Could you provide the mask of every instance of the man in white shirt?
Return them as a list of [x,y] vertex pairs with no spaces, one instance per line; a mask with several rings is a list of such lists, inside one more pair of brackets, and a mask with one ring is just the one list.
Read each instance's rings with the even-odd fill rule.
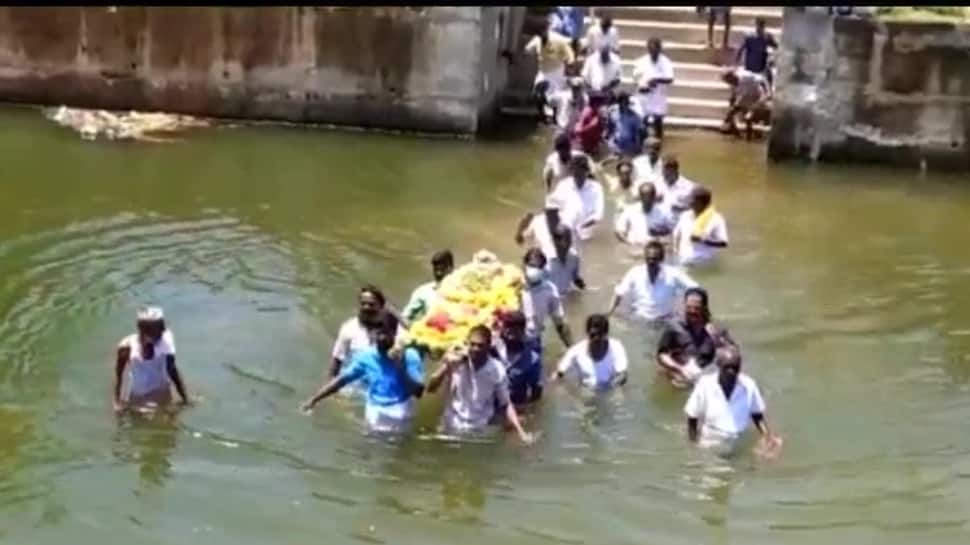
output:
[[648,137],[644,143],[644,153],[636,156],[632,161],[635,179],[639,182],[652,182],[656,185],[663,181],[663,175],[662,168],[663,162],[661,158],[662,142],[658,139],[654,137]]
[[628,360],[625,348],[619,340],[609,336],[609,319],[603,314],[592,314],[587,319],[586,326],[587,338],[568,349],[558,364],[556,370],[551,377],[551,381],[559,381],[571,372],[576,373],[582,386],[590,390],[602,392],[625,384],[627,380]]
[[[382,291],[374,286],[365,286],[360,289],[358,301],[359,306],[357,316],[346,320],[340,328],[332,350],[332,357],[331,376],[335,377],[339,375],[343,365],[351,360],[355,354],[361,350],[375,347],[374,332],[379,325],[375,321],[381,310],[385,308],[386,300]],[[404,333],[404,329],[399,324],[398,329],[399,335]]]
[[650,38],[647,43],[648,54],[638,59],[635,65],[633,76],[637,86],[637,98],[645,124],[649,127],[652,121],[655,136],[662,141],[663,135],[663,118],[667,115],[668,107],[668,87],[674,83],[674,72],[672,63],[667,56],[662,53],[662,44],[659,38]]
[[662,172],[663,183],[657,184],[656,189],[663,204],[675,219],[679,219],[680,215],[691,207],[692,197],[696,184],[680,174],[679,161],[675,156],[668,155],[663,161]]
[[668,210],[657,203],[656,190],[653,183],[645,182],[638,187],[639,201],[626,206],[617,218],[615,225],[615,232],[618,239],[622,242],[641,248],[649,241],[654,240],[662,242],[670,235],[674,226],[674,221]]
[[459,434],[485,432],[494,422],[496,416],[503,415],[505,419],[515,430],[524,443],[531,444],[534,438],[522,428],[514,405],[511,401],[505,367],[503,363],[489,354],[492,344],[490,329],[482,324],[472,328],[468,336],[465,352],[449,352],[443,359],[442,364],[431,376],[428,382],[428,391],[435,394],[444,383],[446,399],[441,426],[445,432]]
[[749,376],[740,372],[741,356],[737,348],[732,346],[720,349],[717,357],[718,373],[705,375],[699,378],[685,405],[684,411],[687,417],[687,431],[689,440],[705,447],[725,447],[728,452],[732,451],[752,421],[762,436],[762,443],[759,447],[763,453],[777,452],[781,445],[781,439],[772,433],[765,419],[766,406],[756,382]]
[[584,41],[584,45],[587,52],[594,52],[599,51],[604,46],[608,47],[610,51],[620,54],[620,42],[618,30],[613,24],[612,18],[607,16],[599,19],[599,24],[592,25],[588,30]]
[[591,90],[603,93],[610,96],[621,83],[622,73],[621,59],[617,54],[612,52],[608,44],[603,44],[597,53],[587,57],[582,70],[582,76],[586,84]]
[[664,264],[665,251],[663,245],[656,241],[649,241],[645,249],[645,264],[633,266],[625,275],[616,288],[609,314],[612,315],[623,301],[627,301],[632,308],[634,317],[648,324],[658,326],[673,315],[675,304],[680,293],[698,285],[688,274],[681,269]]
[[565,225],[558,225],[553,233],[553,241],[556,252],[551,256],[547,254],[547,262],[546,269],[549,279],[556,287],[561,297],[576,289],[584,290],[586,285],[580,273],[580,256],[572,244],[572,233]]
[[556,196],[550,195],[546,200],[546,204],[543,213],[528,213],[521,219],[515,235],[515,240],[518,244],[533,248],[538,248],[548,257],[554,256],[556,252],[553,235],[556,229],[561,225],[568,229],[575,235],[575,220],[571,218],[567,221],[562,221],[561,205]]
[[568,89],[561,91],[553,96],[550,100],[555,109],[555,118],[557,127],[565,134],[570,135],[588,101],[588,98],[585,91],[583,78],[578,77],[569,78],[568,85]]
[[712,194],[707,188],[698,187],[694,189],[691,210],[681,215],[674,230],[673,239],[673,245],[677,252],[679,263],[684,266],[708,264],[714,260],[719,250],[728,246],[728,233],[725,219],[714,207],[712,203]]
[[566,79],[565,70],[567,65],[572,64],[575,60],[575,55],[569,39],[551,30],[548,21],[540,31],[525,47],[526,53],[535,55],[538,61],[538,71],[534,83],[533,92],[541,118],[547,121],[551,116],[549,99],[566,86]]
[[569,135],[565,133],[558,133],[554,140],[553,151],[547,156],[543,166],[541,177],[544,183],[544,190],[547,194],[562,179],[569,175],[569,168],[571,157],[582,153],[577,150],[573,150],[571,144]]
[[[580,240],[589,240],[595,232],[595,227],[604,218],[605,198],[601,183],[589,177],[590,168],[588,159],[584,157],[574,157],[571,163],[571,170],[572,176],[559,182],[553,194],[562,204],[561,220],[572,227],[577,231]],[[570,225],[569,221],[576,221]]]

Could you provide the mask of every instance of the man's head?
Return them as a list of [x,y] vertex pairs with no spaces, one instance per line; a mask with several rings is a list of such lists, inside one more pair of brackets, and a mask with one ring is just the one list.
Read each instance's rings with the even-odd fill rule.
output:
[[164,314],[162,308],[155,306],[148,306],[138,310],[136,316],[136,326],[140,336],[144,342],[157,342],[165,331]]
[[454,258],[452,252],[449,250],[443,250],[436,253],[432,256],[431,262],[433,277],[436,282],[440,282],[444,277],[451,273],[454,268]]
[[585,183],[589,173],[590,169],[589,163],[587,157],[583,155],[578,155],[571,158],[570,163],[570,172],[577,187],[581,189]]
[[625,113],[630,111],[630,96],[628,92],[622,90],[617,96],[616,100],[618,107],[620,111]]
[[647,40],[647,46],[648,52],[652,60],[656,61],[662,51],[662,41],[658,38],[654,37]]
[[384,309],[386,300],[381,290],[375,286],[371,285],[366,285],[360,289],[358,301],[359,302],[358,319],[366,325],[377,326],[377,317],[380,311]]
[[645,246],[645,261],[649,270],[656,271],[662,264],[665,258],[665,248],[661,242],[654,240],[650,240]]
[[394,314],[384,309],[380,309],[376,314],[374,320],[375,330],[374,334],[375,344],[379,352],[386,355],[389,350],[394,346],[399,324],[398,320]]
[[606,315],[597,313],[589,315],[586,321],[586,331],[587,337],[591,345],[602,345],[608,342],[609,334],[609,321]]
[[715,360],[718,366],[719,378],[721,382],[732,384],[736,381],[741,369],[742,363],[742,357],[740,351],[736,346],[730,345],[716,349]]
[[761,17],[755,18],[755,31],[758,37],[762,37],[765,35],[765,31],[766,23],[765,19]]
[[702,326],[707,324],[710,319],[710,314],[707,291],[699,287],[694,287],[686,290],[684,297],[684,312],[686,321],[690,324]]
[[662,141],[653,136],[649,136],[644,143],[644,148],[651,162],[654,163],[659,159],[662,148]]
[[656,189],[653,183],[648,182],[640,185],[638,189],[638,196],[645,212],[649,212],[653,207],[656,201]]
[[501,321],[501,338],[506,345],[517,347],[523,345],[525,338],[527,321],[523,312],[516,310],[504,314]]
[[696,214],[700,214],[710,206],[712,199],[712,194],[710,190],[702,186],[698,186],[692,191],[691,204],[691,208]]
[[580,77],[574,77],[569,79],[568,84],[572,94],[574,102],[575,101],[579,103],[584,96],[584,80]]
[[612,17],[607,16],[600,19],[600,27],[605,35],[611,29],[613,25],[613,21]]
[[663,178],[667,184],[672,185],[679,179],[680,175],[678,159],[674,156],[668,156],[664,158],[663,169]]
[[558,225],[552,232],[553,241],[557,254],[560,258],[564,258],[571,247],[572,241],[572,232],[566,225]]
[[568,134],[564,132],[559,132],[554,139],[554,149],[562,162],[566,162],[571,156],[571,142]]
[[633,165],[629,160],[623,159],[617,163],[616,169],[619,183],[623,188],[628,188],[632,185],[633,179]]
[[482,364],[488,359],[492,341],[492,332],[487,326],[481,324],[471,327],[467,337],[467,346],[469,359],[475,364]]

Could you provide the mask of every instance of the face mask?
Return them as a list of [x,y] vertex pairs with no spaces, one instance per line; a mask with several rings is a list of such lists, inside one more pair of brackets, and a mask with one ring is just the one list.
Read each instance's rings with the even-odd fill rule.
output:
[[528,283],[533,285],[540,283],[544,278],[544,270],[536,267],[528,266],[525,269],[525,277]]

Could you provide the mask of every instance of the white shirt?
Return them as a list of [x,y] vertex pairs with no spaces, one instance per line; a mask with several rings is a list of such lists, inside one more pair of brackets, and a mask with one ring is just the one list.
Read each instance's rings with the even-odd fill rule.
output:
[[[675,230],[675,238],[679,238],[677,251],[680,264],[685,265],[696,265],[708,263],[715,258],[719,249],[703,243],[690,241],[693,234],[696,216],[692,209],[682,213]],[[719,212],[715,212],[713,218],[709,221],[705,230],[700,237],[706,240],[728,243],[728,233],[725,220]]]
[[615,53],[610,53],[609,62],[603,64],[601,56],[598,52],[591,55],[585,60],[581,75],[590,87],[592,89],[596,91],[603,91],[611,82],[621,80],[622,76],[622,67],[620,57]]
[[625,349],[621,342],[611,337],[608,341],[608,350],[600,360],[594,361],[589,352],[589,340],[584,340],[570,347],[558,363],[557,371],[564,375],[572,371],[578,373],[581,384],[587,388],[601,390],[609,388],[614,378],[619,374],[627,371],[628,361]]
[[625,206],[615,222],[615,230],[620,235],[625,235],[626,242],[632,245],[642,246],[650,240],[657,238],[650,235],[650,229],[671,233],[675,224],[674,220],[668,209],[655,202],[649,213],[644,212],[642,203],[636,202]]
[[547,262],[546,269],[549,281],[555,285],[560,295],[564,295],[572,290],[574,286],[574,280],[580,275],[580,258],[575,248],[570,248],[564,260],[560,260],[555,251],[551,256],[547,255]]
[[510,403],[508,385],[504,365],[497,359],[489,357],[488,361],[476,371],[470,362],[465,362],[452,372],[450,377],[449,394],[444,415],[445,429],[456,432],[479,431],[487,427],[495,414],[496,405],[502,407]]
[[639,89],[648,87],[650,79],[674,79],[674,72],[672,63],[662,52],[655,63],[648,54],[641,57],[635,62],[633,77],[637,85],[643,115],[667,115],[667,97],[669,84],[658,84],[648,93],[640,93]]
[[[530,246],[539,248],[546,256],[548,260],[556,255],[556,251],[554,243],[544,211],[534,215],[523,232],[523,239],[532,242]],[[574,219],[564,218],[560,216],[560,224],[564,225],[571,230],[574,241],[579,236],[575,228],[576,222]],[[575,248],[578,254],[578,249]]]
[[686,272],[679,268],[664,264],[660,264],[660,270],[654,282],[650,284],[647,266],[645,263],[633,267],[626,273],[615,289],[615,294],[630,305],[636,317],[644,320],[651,321],[667,317],[673,314],[678,294],[687,289],[698,285]]
[[127,368],[129,396],[142,396],[170,388],[167,370],[167,357],[175,354],[175,344],[174,337],[171,331],[166,329],[158,341],[154,343],[154,352],[151,358],[146,358],[142,351],[142,346],[138,333],[126,337],[119,343],[119,347],[127,347],[130,352]]
[[[644,153],[635,157],[632,161],[633,171],[633,179],[637,182],[651,182],[656,186],[664,183],[662,170],[663,168],[662,159],[658,158],[654,165],[650,165],[650,160],[648,155]],[[661,189],[658,188],[658,197],[660,194]]]
[[[373,337],[367,329],[362,325],[356,316],[344,322],[339,329],[338,335],[333,347],[332,358],[341,360],[344,363],[349,363],[352,357],[357,351],[375,346]],[[401,335],[405,333],[404,329],[399,325],[397,331],[397,335]]]
[[[693,190],[697,185],[682,175],[671,185],[661,178],[655,185],[657,192],[657,196],[663,203],[677,218],[683,210],[690,208]],[[681,211],[675,210],[680,207]]]
[[587,101],[585,94],[578,102],[571,89],[566,89],[559,92],[552,97],[550,101],[556,105],[556,124],[562,130],[567,132],[571,131],[577,122]]
[[600,24],[593,24],[588,30],[584,41],[587,49],[593,54],[598,54],[604,44],[608,44],[611,50],[615,52],[619,51],[620,47],[619,35],[617,27],[613,26],[605,33],[604,33]]
[[546,319],[550,316],[557,320],[564,320],[565,314],[559,291],[551,281],[544,280],[536,286],[530,286],[526,284],[522,291],[522,309],[527,321],[526,334],[532,338],[539,338],[543,334]]
[[604,215],[605,199],[601,183],[589,177],[579,190],[571,176],[560,181],[553,192],[563,204],[561,212],[561,219],[565,223],[568,218],[575,221],[573,225],[578,232],[580,240],[588,240],[594,232],[595,225],[587,228],[581,228],[582,224],[592,220],[596,222],[602,221]]
[[711,440],[736,439],[748,428],[752,420],[752,414],[763,414],[767,408],[755,380],[743,373],[739,373],[735,386],[731,393],[730,400],[726,399],[716,374],[705,374],[698,379],[684,407],[685,414],[690,418],[697,418],[700,422],[701,437]]
[[[564,163],[561,161],[558,153],[554,151],[547,156],[543,166],[542,175],[543,183],[551,173],[552,179],[552,188],[555,188],[558,182],[569,175],[569,160]],[[577,156],[585,156],[586,154],[579,150],[572,150],[570,158]]]

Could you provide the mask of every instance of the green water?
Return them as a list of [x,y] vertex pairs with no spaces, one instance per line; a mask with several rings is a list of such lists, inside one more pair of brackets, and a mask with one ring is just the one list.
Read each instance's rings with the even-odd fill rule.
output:
[[[422,544],[894,544],[970,542],[970,290],[970,254],[966,242],[970,195],[966,180],[890,170],[763,165],[762,148],[706,135],[671,135],[687,176],[712,186],[733,241],[720,269],[699,276],[712,290],[712,308],[745,346],[746,368],[763,386],[773,424],[787,440],[782,459],[766,464],[747,454],[727,462],[687,448],[683,437],[682,394],[655,383],[644,338],[621,323],[615,327],[633,357],[632,382],[619,397],[588,408],[567,389],[551,389],[529,426],[544,431],[539,445],[526,449],[511,438],[491,444],[447,444],[421,433],[395,444],[361,435],[361,409],[348,399],[327,400],[311,418],[296,410],[323,375],[337,327],[354,312],[356,289],[363,281],[381,284],[398,305],[429,274],[426,260],[434,250],[450,246],[463,262],[482,246],[517,260],[511,229],[521,213],[539,201],[538,170],[547,145],[537,136],[478,143],[275,128],[209,130],[172,145],[89,143],[43,120],[36,111],[0,111],[0,494],[0,543]],[[116,422],[109,410],[112,347],[133,328],[133,309],[148,300],[165,305],[190,390],[202,400],[171,422]],[[577,331],[586,312],[606,308],[611,288],[632,261],[604,231],[583,254],[590,291],[569,303],[570,322]],[[425,429],[435,426],[441,402],[423,402],[418,420]]]

